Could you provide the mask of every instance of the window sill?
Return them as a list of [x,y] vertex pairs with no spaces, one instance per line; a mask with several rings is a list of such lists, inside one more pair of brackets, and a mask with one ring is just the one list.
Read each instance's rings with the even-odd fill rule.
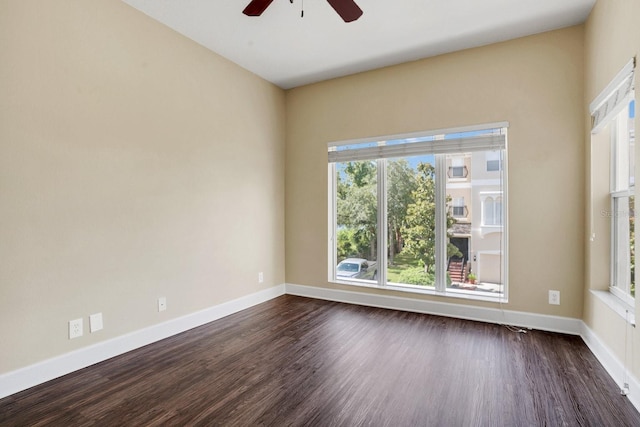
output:
[[636,323],[635,316],[635,309],[630,305],[626,303],[608,291],[598,290],[591,290],[590,292],[601,301],[617,314],[624,319],[628,323],[635,327]]
[[389,290],[415,294],[428,295],[442,297],[456,298],[469,300],[484,301],[504,304],[509,300],[502,294],[487,292],[447,288],[445,292],[438,292],[432,287],[425,287],[413,285],[394,285],[396,284],[379,285],[375,283],[364,281],[355,281],[338,280],[331,282],[337,284],[370,288],[372,289]]

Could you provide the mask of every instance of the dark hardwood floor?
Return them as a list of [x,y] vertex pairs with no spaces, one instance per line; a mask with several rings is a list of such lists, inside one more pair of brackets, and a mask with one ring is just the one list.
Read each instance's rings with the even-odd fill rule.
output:
[[159,425],[196,426],[640,426],[640,415],[619,390],[579,337],[534,331],[519,335],[501,326],[433,316],[342,304],[290,296],[285,296],[0,400],[0,426],[148,426]]

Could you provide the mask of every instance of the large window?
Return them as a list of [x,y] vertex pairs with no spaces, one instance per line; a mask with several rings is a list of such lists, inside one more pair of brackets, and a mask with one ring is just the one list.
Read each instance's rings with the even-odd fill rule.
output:
[[[597,141],[601,144],[606,142],[608,136],[610,153],[609,170],[609,190],[610,208],[601,210],[602,217],[610,221],[610,292],[633,307],[635,292],[635,135],[634,127],[635,113],[634,73],[635,69],[635,60],[631,60],[591,104],[590,108],[592,119],[592,136],[601,133],[606,136],[591,139]],[[592,203],[604,195],[604,189],[592,182],[592,193],[594,188],[599,189],[592,196]],[[606,162],[597,158],[592,160],[600,167],[606,167]],[[595,242],[594,224],[592,224],[591,242]],[[592,175],[596,173],[592,165]]]
[[[494,299],[506,297],[506,213],[506,168],[486,168],[487,158],[498,160],[502,166],[506,159],[506,123],[494,125],[434,132],[375,141],[370,140],[335,143],[329,145],[329,280],[342,283],[389,288],[408,291]],[[491,198],[491,229],[487,231],[485,222],[487,195]]]
[[622,298],[626,299],[635,297],[635,181],[634,173],[635,169],[635,136],[634,129],[635,103],[632,99],[615,118],[611,127],[611,216],[612,222],[611,241],[613,262],[612,267],[612,291]]

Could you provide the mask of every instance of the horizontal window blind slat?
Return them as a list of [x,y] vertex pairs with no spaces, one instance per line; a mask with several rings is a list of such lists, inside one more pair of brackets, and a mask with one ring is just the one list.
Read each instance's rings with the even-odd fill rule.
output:
[[614,92],[600,108],[593,113],[592,118],[592,132],[595,133],[604,128],[609,121],[623,110],[626,105],[632,100],[633,92],[633,73],[626,82],[618,90]]
[[616,75],[597,97],[593,100],[589,106],[590,112],[593,115],[596,110],[600,108],[611,95],[634,71],[635,67],[635,58],[632,58]]
[[635,57],[624,67],[590,105],[590,109],[592,125],[592,133],[596,133],[604,128],[611,120],[616,115],[631,101],[633,95],[634,85]]
[[431,141],[413,142],[409,142],[401,144],[386,145],[382,144],[373,147],[369,146],[361,148],[338,150],[332,146],[328,154],[328,159],[330,163],[337,162],[343,162],[363,160],[372,160],[386,158],[408,157],[412,156],[432,154],[440,154],[455,153],[477,151],[491,151],[504,149],[506,145],[506,139],[504,134],[491,134]]

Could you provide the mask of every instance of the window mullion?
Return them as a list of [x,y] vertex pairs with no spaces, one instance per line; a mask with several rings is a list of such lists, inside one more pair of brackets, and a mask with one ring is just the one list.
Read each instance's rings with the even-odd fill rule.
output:
[[328,273],[329,281],[336,281],[337,249],[337,183],[336,174],[337,172],[336,163],[329,163],[328,178],[329,195],[328,206],[328,217],[330,221],[328,233],[328,238],[329,242],[328,247],[329,248],[328,252],[329,266]]
[[435,276],[435,287],[437,292],[446,292],[446,270],[447,240],[446,217],[446,155],[442,154],[435,155],[436,180],[435,181]]
[[[614,220],[615,214],[615,210],[616,198],[611,192],[610,197],[610,202],[609,200],[611,218],[609,222],[610,236],[610,266],[609,270],[610,276],[610,288],[613,288],[617,286],[616,279],[616,260],[617,254],[616,247],[617,243],[616,232],[616,224]],[[613,166],[610,171],[612,178],[614,173]],[[613,178],[610,182],[611,187],[613,188]],[[613,158],[611,161],[613,162]]]
[[387,163],[386,159],[378,159],[377,163],[377,207],[378,211],[377,216],[377,226],[378,230],[377,243],[377,280],[379,285],[384,286],[387,282],[387,232],[388,234],[387,225]]

